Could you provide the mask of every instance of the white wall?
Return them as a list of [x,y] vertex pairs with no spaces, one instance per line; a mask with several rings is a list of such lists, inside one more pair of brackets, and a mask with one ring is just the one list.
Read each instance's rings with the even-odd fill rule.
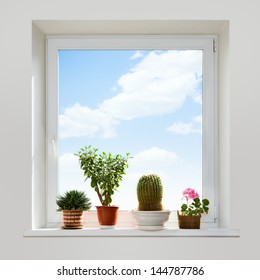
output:
[[[0,145],[0,164],[1,208],[2,212],[0,234],[0,259],[139,259],[260,259],[260,246],[259,241],[260,227],[259,218],[253,216],[258,212],[257,204],[260,193],[259,183],[260,131],[259,118],[260,86],[258,82],[260,60],[258,28],[260,24],[257,0],[239,1],[233,0],[228,1],[190,0],[159,0],[127,1],[113,0],[108,1],[68,0],[32,0],[20,1],[1,2],[0,17],[0,126],[1,130]],[[39,174],[37,181],[33,180],[32,137],[33,126],[41,136],[43,132],[42,127],[34,126],[32,115],[32,107],[44,127],[44,121],[32,94],[31,83],[33,74],[36,80],[42,76],[44,69],[37,64],[36,57],[42,57],[42,48],[43,34],[34,27],[34,42],[32,38],[32,20],[85,20],[98,21],[121,20],[134,21],[133,26],[140,27],[140,22],[135,25],[136,20],[147,22],[165,20],[169,21],[174,20],[227,20],[230,24],[219,31],[221,44],[220,53],[220,109],[220,183],[221,187],[220,196],[222,203],[220,211],[222,224],[241,229],[241,238],[33,238],[23,237],[23,232],[31,227],[32,197],[45,195],[32,193],[33,183],[38,184],[43,183],[44,171],[40,169],[41,163],[40,155],[36,160],[34,172]],[[44,84],[38,82],[36,92],[44,93]],[[41,225],[43,217],[39,217],[33,221]],[[230,216],[223,213],[230,206]],[[36,46],[32,61],[32,44]]]
[[45,189],[46,181],[46,171],[45,169],[46,165],[45,160],[46,150],[45,146],[46,132],[46,66],[45,68],[46,61],[45,56],[46,52],[45,47],[46,47],[45,34],[34,25],[36,24],[32,24],[32,101],[32,153],[32,213],[32,228],[39,228],[45,226],[45,211],[37,211],[37,209],[45,209],[46,203],[46,193]]

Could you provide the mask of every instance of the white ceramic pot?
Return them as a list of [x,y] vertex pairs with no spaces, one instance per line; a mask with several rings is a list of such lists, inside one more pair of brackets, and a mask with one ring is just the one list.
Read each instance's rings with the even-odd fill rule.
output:
[[139,229],[142,230],[153,230],[153,231],[157,230],[161,230],[165,228],[164,224],[168,221],[171,211],[167,210],[159,211],[139,211],[133,210],[131,211],[135,226]]

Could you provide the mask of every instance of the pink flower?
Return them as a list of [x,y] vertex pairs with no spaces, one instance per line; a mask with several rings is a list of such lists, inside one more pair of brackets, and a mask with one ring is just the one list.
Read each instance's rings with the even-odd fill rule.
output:
[[199,198],[199,194],[197,193],[195,189],[189,188],[188,188],[183,191],[183,195],[186,199],[187,200],[189,199],[194,200],[195,198]]

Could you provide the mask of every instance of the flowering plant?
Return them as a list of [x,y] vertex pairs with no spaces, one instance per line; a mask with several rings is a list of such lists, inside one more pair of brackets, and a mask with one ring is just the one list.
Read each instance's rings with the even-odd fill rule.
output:
[[200,200],[199,195],[196,190],[191,188],[188,188],[183,191],[183,199],[186,199],[186,203],[184,203],[181,207],[181,214],[184,215],[189,216],[193,216],[203,214],[203,213],[208,214],[209,209],[208,204],[209,206],[209,200],[207,199],[202,199],[202,201]]

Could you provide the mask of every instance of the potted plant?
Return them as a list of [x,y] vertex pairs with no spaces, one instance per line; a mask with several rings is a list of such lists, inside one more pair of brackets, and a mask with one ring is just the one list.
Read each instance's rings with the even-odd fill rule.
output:
[[79,229],[83,228],[83,211],[87,211],[91,208],[91,204],[90,200],[83,191],[71,190],[71,191],[67,191],[64,195],[61,195],[57,196],[56,205],[57,203],[58,209],[56,210],[64,212],[63,213],[63,220],[64,224],[63,228],[66,229]]
[[97,148],[93,148],[90,144],[89,146],[82,147],[76,155],[79,157],[80,167],[84,172],[85,180],[90,179],[91,181],[91,186],[95,191],[97,193],[101,206],[96,206],[99,224],[103,227],[104,226],[114,226],[117,221],[118,210],[118,206],[112,205],[112,198],[115,192],[119,187],[123,177],[125,174],[125,170],[128,166],[129,152],[125,156],[119,155],[121,154],[114,155],[105,152],[99,153]]
[[186,199],[186,203],[182,204],[181,208],[181,212],[177,211],[179,227],[181,229],[198,229],[200,228],[200,224],[201,214],[208,214],[209,208],[209,201],[208,199],[204,199],[200,200],[199,195],[196,190],[191,188],[188,188],[183,191],[183,199]]
[[159,176],[155,174],[149,174],[147,175],[143,175],[139,180],[137,185],[137,189],[138,209],[132,211],[132,215],[134,220],[134,222],[137,228],[143,230],[160,230],[164,228],[164,224],[168,221],[170,214],[170,210],[164,210],[162,205],[163,191],[163,186],[161,180]]

